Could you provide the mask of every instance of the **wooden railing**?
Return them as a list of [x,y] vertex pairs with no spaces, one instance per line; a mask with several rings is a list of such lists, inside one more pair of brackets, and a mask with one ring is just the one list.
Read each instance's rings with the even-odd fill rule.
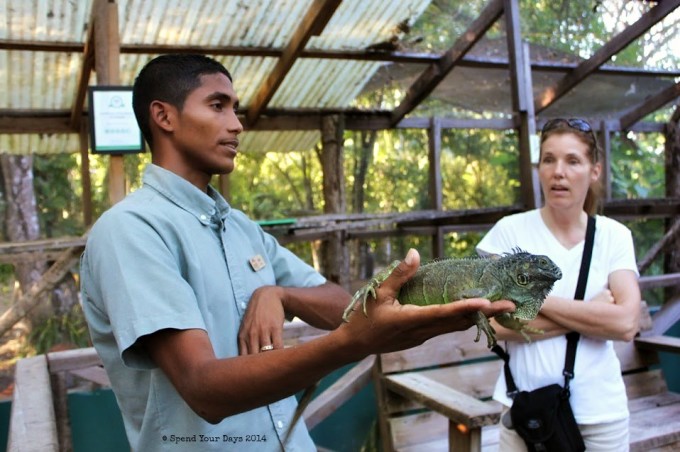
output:
[[[82,349],[55,352],[19,360],[16,365],[14,390],[10,420],[8,452],[37,452],[66,450],[71,441],[71,434],[68,419],[66,395],[66,382],[72,375],[97,387],[109,386],[109,381],[100,359],[93,347]],[[375,356],[369,356],[357,364],[313,400],[303,414],[307,426],[311,429],[325,419],[370,382]],[[289,346],[305,342],[328,333],[299,321],[286,323],[284,330],[284,343]],[[662,310],[655,315],[652,334],[663,334],[661,325],[672,324],[678,321],[677,314],[680,309],[680,300],[666,302]],[[680,273],[666,275],[640,278],[640,286],[644,289],[680,285]]]

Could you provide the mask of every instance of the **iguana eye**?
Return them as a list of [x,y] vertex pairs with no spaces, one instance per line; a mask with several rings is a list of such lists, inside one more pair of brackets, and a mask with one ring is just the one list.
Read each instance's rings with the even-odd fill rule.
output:
[[529,278],[527,274],[521,273],[517,275],[517,280],[518,284],[523,285],[525,285],[529,283]]

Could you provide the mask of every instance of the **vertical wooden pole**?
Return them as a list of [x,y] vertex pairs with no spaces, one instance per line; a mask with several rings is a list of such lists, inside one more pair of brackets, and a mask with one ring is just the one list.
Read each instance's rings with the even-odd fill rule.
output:
[[[430,208],[437,211],[442,211],[443,205],[442,185],[441,162],[441,119],[437,117],[432,117],[428,131],[429,167],[429,194]],[[432,257],[435,259],[444,257],[444,242],[442,228],[438,226],[432,237]]]
[[612,199],[612,188],[611,183],[612,175],[610,161],[611,163],[611,135],[609,123],[607,120],[601,122],[601,126],[598,139],[601,146],[603,155],[601,156],[602,160],[602,182],[604,189],[604,197],[607,201]]
[[519,135],[519,152],[521,201],[526,209],[533,209],[538,205],[535,196],[531,157],[531,127],[533,126],[535,132],[535,121],[530,118],[530,106],[533,102],[533,97],[530,80],[527,84],[527,77],[530,77],[530,72],[525,69],[531,65],[525,62],[525,57],[521,42],[519,7],[518,0],[505,0],[504,9],[505,13],[512,98],[517,128]]
[[[666,126],[665,135],[665,172],[666,198],[676,198],[680,197],[680,106],[676,106],[675,110]],[[666,250],[664,266],[664,272],[669,273],[680,272],[680,237],[676,236],[675,240],[669,244]],[[680,296],[680,288],[677,286],[665,288],[665,300],[674,300]],[[676,216],[667,218],[665,230],[668,231],[671,227],[680,217]]]
[[523,76],[525,89],[526,107],[525,119],[521,119],[521,123],[524,128],[529,141],[529,162],[531,174],[531,189],[533,193],[533,206],[537,208],[542,206],[542,194],[538,172],[538,159],[540,151],[540,140],[537,134],[534,102],[533,95],[533,82],[531,70],[531,63],[530,48],[528,43],[524,42],[522,46],[523,58]]
[[79,135],[79,141],[81,160],[81,165],[80,169],[81,173],[82,198],[83,212],[83,221],[86,228],[93,224],[93,217],[92,196],[90,172],[89,155],[88,129],[85,121],[81,121],[81,129]]
[[[323,117],[321,121],[322,148],[321,157],[323,176],[324,213],[330,214],[335,213],[346,213],[345,187],[343,164],[343,148],[344,118],[340,115],[329,115]],[[322,271],[327,279],[336,283],[349,290],[350,286],[349,263],[349,252],[346,243],[346,231],[337,231],[332,233],[330,238],[323,241],[321,248]]]
[[[118,20],[118,6],[114,0],[95,0],[93,7],[95,50],[95,69],[98,85],[120,85],[119,69],[120,65],[120,44]],[[109,162],[109,200],[112,205],[124,198],[125,194],[125,186],[124,163],[122,155],[111,155]]]

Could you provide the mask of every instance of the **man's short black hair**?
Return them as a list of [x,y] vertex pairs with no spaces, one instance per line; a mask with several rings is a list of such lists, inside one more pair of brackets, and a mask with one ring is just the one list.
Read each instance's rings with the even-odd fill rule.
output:
[[146,141],[152,147],[152,139],[149,121],[149,105],[155,100],[169,103],[181,111],[188,95],[201,84],[200,77],[204,75],[222,73],[232,80],[230,73],[221,63],[207,56],[195,54],[169,54],[159,56],[153,59],[144,66],[135,80],[133,87],[133,109],[139,126]]

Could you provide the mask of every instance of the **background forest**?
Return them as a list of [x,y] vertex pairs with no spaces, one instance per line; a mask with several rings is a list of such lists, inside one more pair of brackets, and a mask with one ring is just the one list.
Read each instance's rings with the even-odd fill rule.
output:
[[[344,135],[346,188],[348,213],[389,213],[428,209],[427,130],[404,129],[378,132],[346,131]],[[518,136],[512,131],[472,130],[445,130],[442,135],[442,164],[444,210],[512,205],[519,201]],[[304,152],[268,152],[239,154],[235,173],[229,177],[230,203],[258,221],[323,214],[322,175],[318,147]],[[605,42],[651,7],[647,2],[619,0],[603,1],[589,0],[535,1],[523,0],[522,4],[522,37],[532,43],[587,58]],[[31,158],[34,195],[40,238],[78,236],[85,232],[81,204],[80,156],[76,154],[42,155],[36,153]],[[664,197],[664,140],[660,134],[629,133],[612,135],[612,195],[614,199]],[[420,18],[410,27],[408,48],[415,51],[436,52],[447,50],[486,3],[481,1],[435,0]],[[678,70],[680,59],[679,53],[658,51],[678,44],[678,15],[673,22],[653,29],[620,53],[610,63],[620,66]],[[49,319],[33,330],[31,349],[40,352],[59,342],[70,342],[80,346],[87,344],[87,334],[76,309]],[[403,255],[408,247],[417,247],[425,260],[430,257],[430,237],[413,236],[370,241],[366,244],[377,267]],[[92,155],[90,162],[95,219],[108,208],[107,157]],[[633,230],[638,259],[663,235],[663,222],[659,220],[625,222]],[[395,86],[385,86],[355,99],[355,106],[392,110],[404,93]],[[447,234],[445,249],[447,257],[471,255],[483,231]],[[417,115],[474,118],[501,117],[494,113],[463,111],[432,100],[418,110]],[[140,185],[143,168],[150,159],[149,153],[124,157],[128,189],[133,190]],[[15,267],[5,263],[0,268],[2,295],[7,302],[14,295]],[[300,242],[287,245],[309,262],[313,264],[313,244]],[[8,160],[3,157],[2,199],[13,188]],[[656,112],[648,121],[667,122],[672,112],[670,108]],[[1,222],[0,239],[10,241],[11,223]],[[487,33],[490,38],[502,35],[501,24]],[[655,263],[646,274],[661,273],[661,263]],[[659,303],[660,299],[653,293],[645,296],[652,303]],[[7,217],[7,202],[0,203],[0,213]],[[352,271],[358,274],[360,263],[356,261]]]

